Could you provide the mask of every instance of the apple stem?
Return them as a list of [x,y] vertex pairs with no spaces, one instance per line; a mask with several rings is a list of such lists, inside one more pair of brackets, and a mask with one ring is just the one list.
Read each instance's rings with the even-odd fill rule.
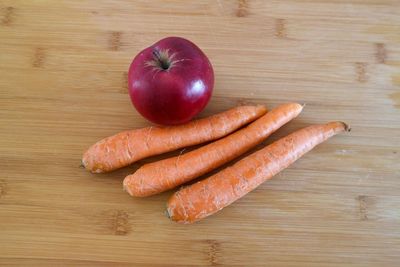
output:
[[152,53],[157,61],[159,66],[164,70],[168,70],[170,66],[170,63],[168,57],[161,55],[165,53],[160,53],[160,51],[156,49],[154,49]]

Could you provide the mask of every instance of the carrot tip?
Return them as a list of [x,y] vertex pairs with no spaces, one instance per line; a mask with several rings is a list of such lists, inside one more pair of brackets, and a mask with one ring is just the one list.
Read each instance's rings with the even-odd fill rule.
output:
[[351,130],[351,127],[347,124],[343,122],[341,122],[344,126],[345,127],[345,131],[348,132],[352,131]]

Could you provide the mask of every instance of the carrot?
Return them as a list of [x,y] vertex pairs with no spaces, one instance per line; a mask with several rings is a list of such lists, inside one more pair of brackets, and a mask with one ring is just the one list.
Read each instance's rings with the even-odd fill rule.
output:
[[349,129],[347,125],[342,122],[331,122],[324,125],[315,125],[304,128],[293,133],[281,139],[262,149],[239,161],[235,164],[208,178],[178,191],[170,198],[167,204],[167,213],[172,220],[181,223],[192,223],[215,213],[250,192],[265,181],[281,171],[316,146],[334,135]]
[[280,106],[272,110],[262,117],[248,126],[226,137],[202,147],[182,155],[170,158],[145,165],[138,169],[135,173],[128,176],[124,179],[124,188],[131,196],[143,197],[152,195],[166,191],[202,175],[232,160],[250,149],[260,143],[276,130],[289,121],[297,116],[302,111],[302,105],[295,103],[289,103]]
[[209,117],[193,121],[183,125],[166,127],[150,127],[122,132],[110,137],[101,140],[89,148],[83,155],[82,164],[87,170],[97,173],[108,172],[128,165],[134,162],[147,157],[160,154],[181,148],[202,143],[220,138],[258,118],[267,112],[266,108],[260,105],[258,106],[240,106]]

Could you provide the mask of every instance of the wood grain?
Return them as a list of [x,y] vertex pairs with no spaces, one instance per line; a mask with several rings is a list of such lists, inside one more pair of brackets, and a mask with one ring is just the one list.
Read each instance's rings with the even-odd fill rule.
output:
[[[205,266],[209,265],[238,266],[272,265],[277,266],[398,266],[400,261],[400,3],[396,0],[308,0],[272,1],[241,0],[197,1],[44,1],[0,0],[0,265],[75,266]],[[351,134],[337,136],[317,148],[273,179],[220,213],[191,226],[174,224],[164,216],[165,203],[171,192],[144,199],[133,199],[122,191],[121,179],[144,163],[175,154],[147,159],[111,174],[92,175],[79,168],[81,154],[94,141],[122,130],[150,125],[132,107],[127,93],[126,76],[131,59],[143,48],[164,37],[173,35],[185,37],[195,42],[206,52],[214,66],[216,77],[215,91],[212,100],[200,116],[206,116],[243,103],[262,103],[271,108],[283,102],[296,101],[307,104],[303,114],[271,137],[259,148],[296,129],[314,123],[342,120],[353,126]]]

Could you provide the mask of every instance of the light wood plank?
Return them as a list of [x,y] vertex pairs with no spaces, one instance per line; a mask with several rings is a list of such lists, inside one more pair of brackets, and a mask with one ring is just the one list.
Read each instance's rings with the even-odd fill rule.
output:
[[[0,8],[0,266],[133,266],[205,266],[209,265],[236,266],[398,266],[400,259],[400,5],[398,0],[291,0],[145,1],[41,1],[1,0]],[[284,127],[248,154],[301,127],[333,120],[344,120],[352,126],[352,132],[329,140],[268,182],[221,212],[194,225],[185,226],[172,223],[164,215],[165,203],[171,192],[144,199],[133,199],[122,191],[121,180],[145,163],[175,155],[181,151],[143,160],[116,172],[102,175],[89,174],[79,167],[82,152],[96,140],[120,131],[150,125],[133,108],[128,97],[126,75],[131,59],[143,48],[164,37],[173,35],[185,37],[199,45],[210,58],[217,76],[212,100],[199,117],[207,116],[244,103],[264,104],[271,108],[283,102],[296,101],[307,104],[299,118]]]

